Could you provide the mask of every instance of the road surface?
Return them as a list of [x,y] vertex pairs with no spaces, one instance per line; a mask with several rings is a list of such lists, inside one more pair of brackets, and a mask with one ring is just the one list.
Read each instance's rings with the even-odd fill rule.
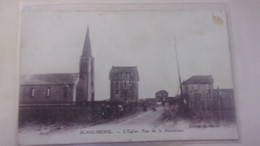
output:
[[154,128],[159,127],[166,124],[164,122],[159,120],[159,119],[161,115],[164,111],[164,108],[162,107],[158,107],[157,106],[156,111],[148,110],[145,112],[142,111],[142,112],[136,114],[121,118],[120,119],[105,123],[104,123],[97,125],[88,127],[85,129],[94,129],[96,128],[105,129],[113,127],[113,128],[118,129],[128,127],[139,127]]
[[136,115],[135,114],[132,118],[131,116],[126,118],[126,119],[119,120],[117,124],[120,125],[136,125],[134,124],[143,125],[148,125],[152,126],[157,123],[159,118],[163,112],[164,111],[163,107],[159,107],[155,109],[157,110],[155,111],[149,110],[145,112],[142,112]]

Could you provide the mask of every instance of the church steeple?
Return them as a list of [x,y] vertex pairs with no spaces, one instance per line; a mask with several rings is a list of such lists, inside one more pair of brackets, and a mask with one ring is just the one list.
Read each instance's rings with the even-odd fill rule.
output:
[[94,59],[92,56],[91,52],[91,48],[89,32],[89,28],[87,28],[87,32],[85,38],[85,40],[81,57],[80,56],[79,73],[79,81],[78,81],[76,89],[77,89],[76,94],[76,102],[79,103],[83,103],[91,101],[94,101]]
[[87,30],[84,44],[83,48],[82,57],[92,57],[91,48],[91,46],[89,34],[89,27],[87,27]]

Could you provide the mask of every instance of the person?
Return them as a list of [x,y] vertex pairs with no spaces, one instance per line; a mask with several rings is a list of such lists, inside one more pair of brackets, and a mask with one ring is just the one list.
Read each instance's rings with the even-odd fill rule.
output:
[[153,111],[154,111],[155,113],[156,109],[153,105],[152,110]]
[[101,113],[101,117],[104,118],[105,118],[105,105],[103,103],[101,106],[101,111],[100,109]]
[[123,105],[119,104],[117,107],[118,113],[119,111],[119,116],[123,116],[124,110],[124,109]]
[[111,112],[111,108],[110,105],[102,105],[101,108],[101,117],[105,119],[110,118],[111,114],[112,110]]

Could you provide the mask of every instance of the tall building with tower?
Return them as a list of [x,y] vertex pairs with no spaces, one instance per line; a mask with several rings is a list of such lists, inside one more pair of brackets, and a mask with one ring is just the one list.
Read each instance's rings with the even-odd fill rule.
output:
[[83,103],[91,101],[94,101],[94,59],[91,52],[91,46],[89,32],[88,28],[85,39],[82,53],[80,58],[79,67],[79,73],[66,73],[44,74],[40,74],[22,75],[20,79],[20,101],[19,101],[21,105],[42,104],[48,104],[46,105],[55,104],[66,104],[79,103]]
[[139,77],[137,69],[138,68],[134,66],[126,67],[119,67],[113,66],[110,71],[109,77],[110,81],[110,100],[113,101],[122,101],[126,102],[131,101],[138,101],[138,85]]
[[90,39],[89,34],[89,29],[87,29],[87,33],[86,35],[82,54],[80,58],[79,73],[79,80],[77,84],[76,90],[76,102],[79,103],[85,102],[94,101],[94,59],[92,56]]

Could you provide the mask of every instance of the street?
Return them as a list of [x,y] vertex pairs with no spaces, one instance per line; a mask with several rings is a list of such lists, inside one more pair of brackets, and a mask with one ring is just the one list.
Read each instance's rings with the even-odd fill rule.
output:
[[150,109],[145,112],[143,111],[139,113],[126,117],[120,118],[117,120],[116,120],[109,122],[100,124],[93,126],[88,127],[82,129],[108,129],[112,127],[114,128],[112,129],[120,129],[128,127],[135,127],[152,128],[173,127],[176,123],[172,121],[160,121],[160,117],[164,111],[164,108],[162,107],[156,107],[156,111],[153,111]]
[[158,107],[157,106],[156,111],[149,110],[145,112],[142,112],[137,115],[134,115],[134,117],[130,117],[132,116],[126,118],[126,119],[119,120],[117,124],[115,125],[136,125],[134,124],[142,125],[151,126],[151,127],[155,125],[157,123],[160,116],[163,112],[164,111],[163,107]]

